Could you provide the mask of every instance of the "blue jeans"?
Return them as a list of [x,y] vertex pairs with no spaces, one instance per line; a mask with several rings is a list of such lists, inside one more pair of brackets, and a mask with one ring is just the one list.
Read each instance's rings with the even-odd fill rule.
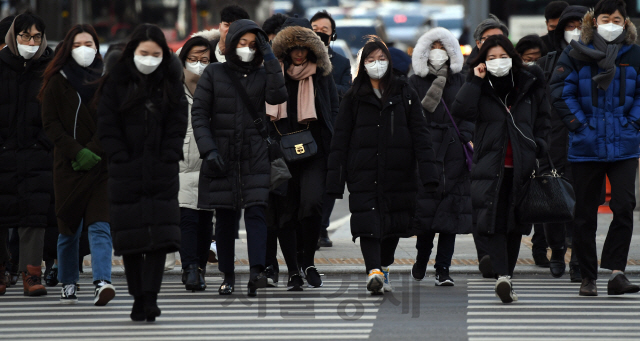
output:
[[[100,280],[111,281],[112,257],[112,242],[109,223],[103,222],[96,222],[89,226],[88,234],[91,253],[93,280],[96,281]],[[79,282],[79,269],[78,265],[79,253],[79,241],[83,226],[82,221],[79,227],[75,234],[71,236],[60,234],[58,238],[58,280],[63,284],[70,284]]]

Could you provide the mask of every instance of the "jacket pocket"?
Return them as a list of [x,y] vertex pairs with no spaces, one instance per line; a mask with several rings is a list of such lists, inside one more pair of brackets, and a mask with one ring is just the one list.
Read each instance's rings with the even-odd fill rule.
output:
[[617,129],[615,130],[619,131],[619,144],[616,150],[616,157],[624,157],[637,155],[639,152],[640,136],[640,132],[631,124],[629,122],[625,116],[619,118],[619,130]]

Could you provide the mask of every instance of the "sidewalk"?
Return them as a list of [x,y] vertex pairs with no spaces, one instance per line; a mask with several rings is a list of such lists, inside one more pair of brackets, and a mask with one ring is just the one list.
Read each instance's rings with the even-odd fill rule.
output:
[[[315,263],[320,273],[330,274],[351,273],[365,273],[364,265],[358,241],[352,243],[348,215],[344,215],[333,221],[330,227],[330,237],[334,243],[332,248],[322,248],[316,252]],[[475,246],[471,235],[459,235],[456,240],[456,247],[450,271],[457,274],[468,274],[479,273]],[[409,273],[414,262],[415,252],[415,238],[401,239],[396,252],[396,260],[390,269],[395,273]],[[535,266],[532,258],[530,236],[524,236],[521,243],[520,252],[516,273],[525,274],[549,274],[549,269]],[[640,221],[638,212],[634,212],[634,219],[636,228],[632,240],[626,273],[640,274]],[[236,240],[236,273],[248,273],[248,267],[246,233],[241,225],[240,239]],[[598,233],[597,238],[598,254],[600,255],[612,216],[611,214],[600,214],[598,221]],[[121,257],[113,257],[113,274],[117,276],[125,275]],[[176,268],[164,273],[178,276],[181,272],[179,254],[176,253]],[[90,256],[86,256],[84,263],[84,276],[91,274]],[[280,250],[278,250],[278,259],[282,273],[286,271],[286,266]],[[207,268],[207,274],[218,274],[217,265],[210,263]],[[436,243],[429,264],[433,265],[437,247]],[[434,275],[434,270],[431,265],[428,269],[428,275]],[[567,264],[570,257],[570,249],[565,257]],[[609,270],[601,270],[602,273],[609,273]]]

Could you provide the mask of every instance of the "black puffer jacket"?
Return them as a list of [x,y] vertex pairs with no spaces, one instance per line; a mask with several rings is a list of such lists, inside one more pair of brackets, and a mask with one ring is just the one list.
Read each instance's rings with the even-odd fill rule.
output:
[[42,83],[43,72],[53,56],[53,51],[45,46],[46,50],[39,58],[27,60],[12,52],[8,46],[0,51],[0,228],[25,227],[40,227],[55,226],[53,184],[52,171],[53,161],[52,144],[44,132],[41,116],[41,106],[37,99]]
[[[241,209],[256,205],[267,206],[270,183],[270,166],[266,144],[256,128],[249,111],[229,77],[238,77],[261,116],[265,116],[266,123],[265,101],[270,104],[279,104],[287,100],[287,95],[281,70],[278,60],[271,56],[272,60],[267,57],[263,67],[251,67],[249,63],[236,64],[230,61],[213,64],[206,68],[196,87],[192,109],[192,124],[200,155],[204,158],[210,151],[217,149],[224,161],[226,170],[214,173],[204,161],[200,173],[198,207],[205,209]],[[243,20],[242,25],[232,25],[227,36],[227,43],[249,31],[263,31],[251,20]]]
[[[456,119],[456,123],[463,138],[462,142],[441,102],[433,113],[425,112],[436,158],[436,166],[440,183],[438,190],[434,193],[427,193],[421,192],[418,199],[418,207],[415,223],[429,228],[435,231],[459,234],[471,233],[472,227],[472,210],[469,171],[467,165],[462,143],[471,141],[473,136],[474,124],[468,120]],[[464,83],[464,76],[459,73],[450,73],[443,91],[442,98],[448,106],[450,111],[457,93]],[[410,77],[409,83],[418,93],[418,98],[424,98],[437,76],[430,74],[425,77],[414,75]]]
[[419,232],[411,229],[411,223],[415,211],[417,190],[421,186],[426,186],[433,190],[438,184],[434,153],[431,144],[431,139],[417,94],[407,83],[396,79],[400,84],[384,103],[375,95],[370,84],[364,84],[356,94],[353,87],[342,101],[336,125],[336,131],[332,143],[327,180],[327,193],[335,197],[341,197],[346,182],[350,193],[349,206],[352,213],[351,222],[351,232],[354,240],[359,237],[385,238],[390,236],[407,237],[414,235]]
[[496,211],[500,187],[504,173],[505,156],[509,139],[512,143],[514,171],[513,185],[514,191],[510,205],[509,216],[511,228],[520,228],[523,234],[530,233],[531,225],[518,224],[514,212],[515,206],[522,194],[521,189],[536,167],[536,156],[544,155],[547,146],[546,139],[550,128],[549,123],[550,107],[545,91],[545,80],[541,69],[536,66],[515,73],[514,78],[515,87],[512,94],[515,98],[511,107],[512,118],[498,98],[488,81],[488,76],[484,79],[474,76],[472,68],[465,84],[458,93],[452,108],[452,114],[457,117],[475,122],[473,167],[471,175],[471,188],[473,207],[477,216],[477,231],[484,234],[494,234]]
[[[180,244],[180,214],[178,202],[179,179],[178,174],[178,162],[183,158],[182,149],[187,126],[188,106],[183,87],[183,68],[177,57],[172,56],[169,62],[161,64],[159,68],[151,74],[143,77],[144,81],[138,79],[139,73],[133,63],[133,59],[115,64],[103,88],[98,110],[98,135],[103,148],[109,159],[108,164],[111,226],[114,250],[117,255],[143,253],[160,250],[166,252],[178,251]],[[171,84],[170,90],[163,94],[163,84]],[[132,105],[127,104],[131,96],[138,98]]]

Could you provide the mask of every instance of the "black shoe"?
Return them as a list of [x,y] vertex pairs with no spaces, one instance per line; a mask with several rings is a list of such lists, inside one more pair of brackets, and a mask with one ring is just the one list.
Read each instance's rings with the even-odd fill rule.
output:
[[571,282],[582,282],[582,280],[581,271],[578,263],[576,262],[571,262],[569,263],[570,271],[570,278]]
[[535,265],[540,267],[549,268],[550,266],[550,262],[545,251],[544,253],[541,252],[533,252],[533,255],[532,253],[534,259]]
[[311,266],[306,268],[305,272],[306,278],[308,285],[308,287],[313,288],[318,288],[323,286],[323,282],[320,275],[317,270],[315,266]]
[[551,275],[555,278],[559,278],[563,276],[565,272],[566,268],[566,264],[564,259],[566,251],[566,249],[556,249],[552,251],[550,262],[549,260],[550,265],[550,269]]
[[479,269],[482,274],[483,279],[484,278],[494,278],[495,276],[493,270],[493,269],[489,255],[485,255],[480,259],[479,264]]
[[435,285],[438,286],[454,286],[454,281],[449,275],[449,269],[447,268],[436,268]]
[[131,320],[134,321],[141,322],[139,321],[144,321],[146,320],[146,316],[144,308],[144,296],[134,296],[134,301],[131,314],[130,315]]
[[333,244],[329,237],[320,237],[318,241],[318,246],[321,247],[332,247],[333,245]]
[[248,296],[253,297],[257,296],[257,289],[262,288],[266,288],[268,280],[264,272],[260,273],[252,276],[252,277],[249,281],[247,286],[248,288]]
[[426,275],[426,273],[427,263],[416,260],[412,268],[411,273],[412,278],[416,281],[420,281],[424,279]]
[[188,271],[187,273],[186,269],[183,269],[182,274],[182,281],[183,285],[186,285],[188,275]]
[[269,266],[265,268],[265,274],[267,278],[267,287],[276,287],[278,286],[278,282],[279,272],[274,269],[273,265],[269,265]]
[[198,287],[197,291],[204,291],[206,288],[207,287],[205,279],[206,270],[206,266],[202,268],[198,268]]
[[608,281],[607,287],[607,291],[608,295],[621,295],[629,293],[636,293],[640,291],[640,286],[636,285],[633,285],[623,273],[617,273],[613,278]]
[[199,282],[198,265],[196,264],[190,264],[183,270],[186,275],[185,290],[194,292],[199,289]]
[[294,274],[290,276],[289,277],[287,285],[287,291],[303,291],[302,285],[303,287],[304,282],[302,278],[299,274]]
[[233,273],[225,273],[223,282],[218,289],[219,295],[230,295],[234,292],[235,280],[235,274]]
[[154,322],[156,318],[161,315],[161,311],[157,305],[157,298],[158,294],[153,292],[144,292],[144,313],[146,317],[146,322]]
[[584,278],[581,285],[579,292],[580,297],[581,296],[598,296],[597,291],[597,289],[596,280],[592,279]]
[[45,284],[50,287],[52,287],[56,286],[59,282],[57,276],[58,278],[58,269],[57,267],[53,267],[46,273],[45,278]]

